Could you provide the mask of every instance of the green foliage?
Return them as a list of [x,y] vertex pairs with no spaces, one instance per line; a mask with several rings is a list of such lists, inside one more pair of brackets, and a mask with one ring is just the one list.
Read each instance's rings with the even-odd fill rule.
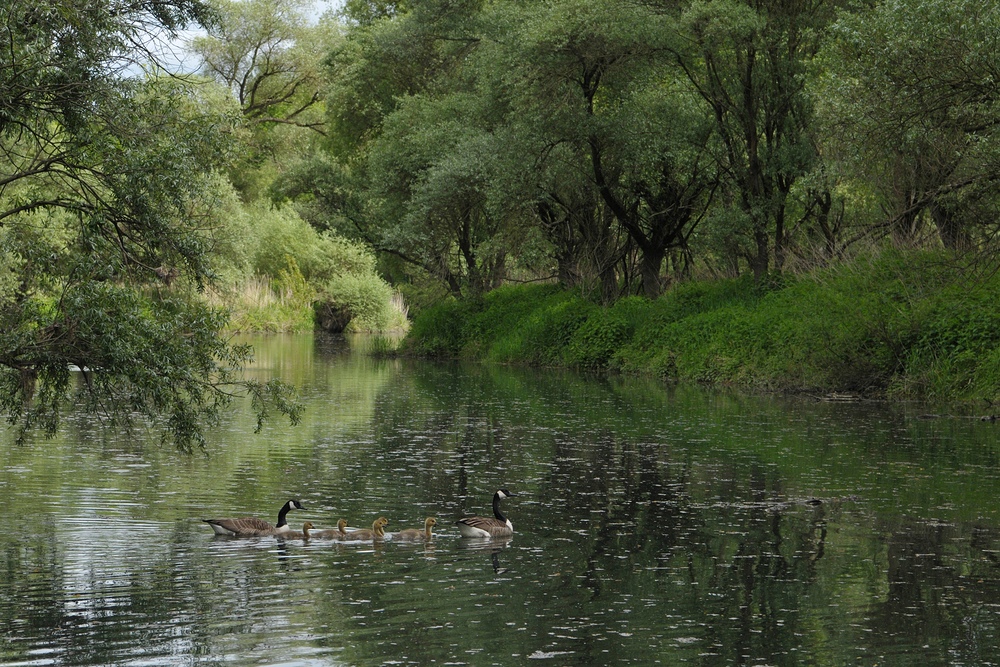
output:
[[226,284],[222,286],[219,302],[232,310],[232,329],[244,331],[303,331],[312,329],[313,302],[320,301],[347,308],[356,320],[353,325],[355,330],[378,331],[406,329],[405,315],[392,305],[393,290],[378,274],[374,255],[361,243],[349,240],[332,233],[320,233],[310,226],[290,207],[276,207],[261,201],[245,205],[230,197],[220,224],[225,242],[217,245],[219,261],[226,267]]
[[844,14],[831,30],[831,38],[823,52],[816,97],[823,122],[821,126],[845,173],[874,191],[896,241],[913,244],[921,240],[921,220],[928,217],[944,247],[963,250],[992,236],[999,164],[996,139],[998,114],[990,79],[999,66],[1000,15],[993,3],[980,1],[900,0],[876,4],[867,10]]
[[351,328],[357,331],[372,331],[379,332],[389,330],[391,322],[391,315],[388,305],[392,297],[392,288],[375,274],[345,274],[331,279],[324,284],[323,295],[332,302],[345,307],[352,314]]
[[286,258],[286,268],[281,269],[273,281],[273,286],[276,292],[290,302],[303,306],[311,304],[315,297],[315,291],[309,284],[299,268],[297,262],[293,256],[289,255]]
[[464,326],[464,336],[467,342],[462,352],[465,356],[478,357],[488,353],[489,347],[509,337],[521,335],[520,328],[529,315],[547,304],[549,297],[557,293],[555,287],[548,286],[506,286],[495,290],[484,296],[482,307],[473,313]]
[[504,288],[475,306],[454,301],[430,317],[418,316],[406,341],[407,349],[437,354],[470,356],[492,362],[539,363],[655,374],[673,380],[743,385],[775,390],[820,392],[840,391],[919,398],[996,400],[1000,395],[1000,317],[994,307],[1000,297],[1000,277],[974,279],[963,266],[944,253],[887,253],[879,257],[842,266],[764,289],[748,279],[681,284],[656,301],[633,297],[606,309],[550,287]]
[[466,342],[464,328],[465,322],[481,309],[481,305],[471,301],[447,298],[425,309],[416,317],[404,342],[403,348],[406,352],[420,356],[430,356],[453,357],[458,356]]
[[239,110],[241,117],[240,133],[243,140],[240,159],[232,164],[227,173],[244,200],[252,201],[262,196],[281,169],[281,163],[306,150],[310,142],[324,131],[323,107],[320,92],[322,85],[320,62],[336,38],[336,31],[329,20],[310,21],[310,3],[299,0],[249,0],[238,2],[230,0],[211,0],[217,18],[205,33],[192,39],[191,46],[200,61],[201,73],[224,89]]
[[647,318],[651,302],[639,297],[631,297],[618,301],[611,308],[595,310],[579,328],[568,342],[564,359],[571,365],[592,368],[605,368],[611,366],[612,359],[621,348],[632,338],[639,323]]
[[[550,294],[540,307],[535,310],[516,334],[517,348],[511,350],[511,356],[508,361],[528,360],[529,362],[550,365],[563,364],[567,362],[566,357],[567,345],[579,329],[598,308],[595,304],[582,298],[574,292]],[[490,357],[499,356],[494,349]]]
[[18,278],[0,280],[0,406],[22,434],[31,427],[54,431],[68,397],[79,400],[113,426],[155,426],[185,451],[203,443],[202,430],[236,394],[253,395],[261,419],[275,409],[297,419],[298,410],[284,389],[241,378],[240,371],[251,360],[249,349],[231,346],[222,334],[226,316],[203,301],[199,292],[215,279],[212,251],[227,242],[215,223],[217,173],[235,157],[233,108],[172,77],[156,77],[160,67],[140,45],[173,36],[193,19],[206,25],[213,14],[203,2],[185,1],[80,4],[58,0],[6,3],[0,10],[0,83],[5,97],[0,114],[0,170],[4,174],[0,194],[0,268]]

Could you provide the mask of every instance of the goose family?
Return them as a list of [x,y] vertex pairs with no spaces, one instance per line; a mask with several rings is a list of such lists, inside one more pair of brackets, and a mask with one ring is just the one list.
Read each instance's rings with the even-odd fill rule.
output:
[[505,489],[499,489],[493,496],[492,506],[494,517],[473,516],[460,519],[456,523],[463,537],[478,538],[506,537],[513,535],[513,526],[510,520],[504,517],[500,510],[500,501],[517,495]]
[[428,517],[425,521],[424,529],[411,528],[402,530],[394,536],[396,539],[407,540],[430,540],[432,537],[432,528],[437,522],[436,518],[432,517]]
[[[287,539],[326,539],[362,541],[386,538],[385,528],[389,521],[384,517],[377,518],[370,529],[346,530],[347,520],[339,519],[337,529],[315,530],[311,522],[305,522],[301,532],[291,530],[285,517],[290,510],[305,509],[298,499],[290,499],[279,510],[277,523],[273,525],[266,521],[255,517],[204,519],[217,535],[243,536],[278,536]],[[472,516],[459,519],[456,523],[462,537],[475,538],[502,538],[513,536],[513,523],[500,512],[500,501],[517,495],[507,489],[501,488],[495,492],[492,502],[493,517]],[[411,541],[433,539],[432,529],[438,523],[435,517],[426,517],[423,529],[413,528],[403,530],[389,537]]]
[[294,509],[305,509],[298,499],[290,499],[279,510],[277,523],[273,525],[266,521],[255,517],[225,518],[215,519],[201,519],[211,526],[217,535],[244,536],[258,536],[277,535],[291,531],[285,518],[287,513]]

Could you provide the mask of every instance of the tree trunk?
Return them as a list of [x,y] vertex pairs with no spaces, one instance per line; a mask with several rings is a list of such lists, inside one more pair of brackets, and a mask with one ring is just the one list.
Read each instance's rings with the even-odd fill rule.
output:
[[656,299],[662,294],[664,287],[664,281],[661,272],[666,249],[658,247],[645,247],[641,249],[640,271],[643,294],[650,299]]
[[935,201],[930,207],[930,212],[943,245],[950,250],[957,251],[968,250],[972,245],[971,239],[954,213],[952,207]]
[[754,276],[756,282],[760,282],[766,278],[769,268],[769,237],[766,229],[758,227],[754,232],[754,237],[756,244],[756,253],[749,259]]

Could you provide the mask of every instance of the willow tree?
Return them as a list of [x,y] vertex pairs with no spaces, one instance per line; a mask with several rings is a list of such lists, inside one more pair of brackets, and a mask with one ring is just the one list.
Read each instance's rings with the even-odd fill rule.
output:
[[242,127],[246,138],[242,159],[230,170],[230,178],[247,201],[265,194],[277,170],[275,163],[291,162],[308,149],[309,143],[326,132],[322,92],[323,85],[322,60],[337,37],[337,28],[326,16],[314,21],[309,15],[310,4],[304,0],[287,1],[267,0],[211,0],[217,18],[205,33],[191,40],[191,47],[200,61],[200,73],[224,87],[238,103],[243,119]]
[[790,0],[786,2],[768,2],[757,0],[715,0],[692,2],[680,15],[684,42],[678,42],[677,59],[715,123],[717,161],[722,171],[725,197],[738,216],[728,216],[732,223],[731,236],[740,240],[736,251],[746,260],[758,280],[767,274],[772,265],[780,271],[785,263],[789,196],[796,182],[813,167],[816,156],[814,138],[811,134],[814,111],[807,90],[810,66],[835,15],[837,3],[826,0]]
[[421,3],[405,11],[399,6],[380,18],[369,17],[355,23],[328,58],[330,82],[327,99],[331,132],[326,157],[314,160],[294,195],[313,188],[309,194],[327,211],[326,219],[342,219],[352,231],[414,276],[431,276],[454,295],[478,295],[498,285],[508,274],[508,259],[518,257],[526,236],[513,209],[488,192],[495,172],[494,156],[506,150],[496,121],[501,111],[492,106],[493,98],[478,94],[474,68],[482,42],[482,19],[478,2],[432,2]]
[[944,3],[925,0],[902,0],[877,5],[865,11],[844,16],[834,27],[828,48],[824,51],[826,74],[820,92],[823,114],[832,135],[846,137],[852,150],[844,157],[856,179],[869,184],[878,195],[885,217],[876,231],[886,233],[898,244],[910,245],[921,240],[925,229],[931,230],[945,247],[958,250],[975,248],[994,235],[1000,176],[1000,154],[995,147],[1000,123],[1000,12],[995,3],[976,0]]
[[119,0],[83,6],[63,0],[6,3],[0,10],[0,165],[0,405],[23,435],[35,425],[54,432],[68,396],[79,397],[87,407],[117,425],[128,425],[143,417],[166,426],[164,433],[184,449],[203,442],[203,428],[236,393],[250,391],[264,418],[270,404],[295,414],[284,387],[247,381],[238,373],[251,357],[249,348],[231,346],[220,334],[225,315],[206,308],[189,294],[213,276],[207,251],[212,241],[210,173],[228,157],[233,117],[216,111],[170,79],[163,82],[137,76],[156,67],[142,47],[193,22],[207,22],[212,14],[198,0]]
[[[676,37],[675,19],[644,7],[627,3],[562,0],[539,7],[515,23],[517,38],[509,40],[517,50],[511,57],[520,63],[519,77],[511,77],[510,92],[515,99],[511,122],[525,133],[538,138],[540,166],[566,162],[569,147],[578,155],[575,168],[581,171],[597,196],[597,203],[611,215],[599,217],[617,227],[637,251],[642,294],[655,299],[665,289],[664,260],[673,249],[685,253],[690,236],[706,211],[715,179],[715,166],[707,149],[712,126],[670,56]],[[565,197],[551,191],[542,198],[543,204],[560,206]],[[573,200],[586,200],[580,192]]]

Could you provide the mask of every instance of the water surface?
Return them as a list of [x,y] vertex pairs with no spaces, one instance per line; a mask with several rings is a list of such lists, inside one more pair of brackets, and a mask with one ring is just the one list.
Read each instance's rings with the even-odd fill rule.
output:
[[[211,436],[207,455],[187,456],[159,446],[154,435],[111,436],[90,420],[74,415],[55,439],[0,445],[0,506],[9,528],[0,538],[0,665],[654,665],[1000,665],[1000,541],[998,424],[960,417],[923,419],[926,408],[747,396],[626,378],[585,377],[574,373],[371,359],[363,354],[366,341],[301,336],[255,339],[261,376],[279,375],[299,385],[309,410],[298,428],[275,423],[256,436],[249,410],[239,407]],[[430,544],[309,542],[216,537],[200,517],[252,515],[273,520],[281,503],[294,496],[307,505],[288,519],[331,528],[341,516],[359,527],[386,515],[390,531],[421,526],[426,515],[440,519]],[[492,493],[502,485],[519,494],[503,504],[517,531],[506,543],[460,539],[452,521],[468,513],[488,513]]]

